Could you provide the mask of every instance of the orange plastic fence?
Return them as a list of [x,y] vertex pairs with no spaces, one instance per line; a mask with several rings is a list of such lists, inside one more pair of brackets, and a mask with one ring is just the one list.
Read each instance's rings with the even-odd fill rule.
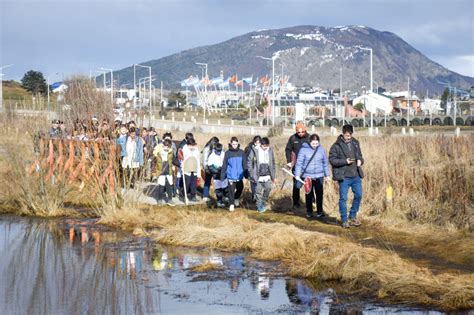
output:
[[110,193],[115,193],[116,181],[115,167],[117,162],[117,145],[112,142],[102,142],[52,139],[40,139],[37,145],[37,150],[35,160],[31,165],[28,170],[30,174],[45,174],[45,181],[51,181],[54,177],[56,181],[65,181],[68,185],[91,183],[97,184],[102,186],[106,185]]

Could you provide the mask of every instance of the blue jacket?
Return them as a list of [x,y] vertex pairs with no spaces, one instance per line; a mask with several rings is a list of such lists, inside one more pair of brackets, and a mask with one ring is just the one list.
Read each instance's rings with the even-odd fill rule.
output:
[[138,162],[140,166],[143,166],[144,164],[144,142],[141,137],[138,137],[137,135],[137,140],[136,153],[134,159],[134,161]]
[[[313,179],[317,178],[326,177],[330,175],[328,159],[324,148],[320,144],[317,152],[311,161],[307,169],[306,166],[314,153],[314,149],[308,143],[304,143],[301,148],[299,152],[297,157],[297,161],[295,167],[295,176],[299,176],[304,179],[304,178],[309,177]],[[305,174],[301,174],[301,173],[306,167]]]
[[[136,153],[134,158],[134,162],[138,162],[140,166],[143,166],[144,162],[144,143],[142,139],[142,138],[137,136],[136,138],[137,140]],[[117,144],[121,146],[121,157],[125,157],[127,155],[126,148],[126,144],[128,137],[128,136],[124,137],[119,137],[116,142]]]
[[116,143],[121,146],[121,157],[127,156],[126,155],[126,146],[127,136],[121,136],[121,135],[116,139]]
[[238,148],[236,150],[231,147],[225,153],[223,164],[221,172],[221,180],[224,180],[226,178],[230,180],[237,181],[244,179],[244,173],[246,170],[246,162],[245,155],[244,151]]

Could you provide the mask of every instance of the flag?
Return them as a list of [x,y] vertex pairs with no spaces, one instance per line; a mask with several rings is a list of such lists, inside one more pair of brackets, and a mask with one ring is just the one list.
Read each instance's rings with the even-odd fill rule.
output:
[[262,76],[259,81],[260,81],[261,84],[263,84],[268,80],[267,76]]
[[218,85],[220,89],[221,88],[228,87],[229,85],[229,79],[223,82]]
[[243,86],[243,80],[238,80],[240,81],[235,82],[235,86]]
[[223,79],[221,77],[218,77],[211,79],[211,85],[221,85],[219,84],[223,83]]
[[208,77],[209,76],[205,76],[201,81],[202,84],[206,86],[209,86],[210,85],[210,81]]
[[248,78],[243,78],[242,81],[248,84],[252,84],[253,78],[254,77],[246,77]]
[[196,84],[196,81],[200,81],[196,78],[195,79],[192,75],[187,79],[183,79],[185,80],[180,81],[181,87],[187,87],[192,86]]
[[237,75],[236,74],[232,76],[229,80],[229,82],[234,83],[236,83],[238,79]]

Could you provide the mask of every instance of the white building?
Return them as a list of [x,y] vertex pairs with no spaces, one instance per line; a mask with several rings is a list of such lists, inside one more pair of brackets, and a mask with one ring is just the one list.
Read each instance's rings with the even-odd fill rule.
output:
[[384,114],[389,115],[392,111],[393,108],[392,103],[392,98],[382,94],[370,93],[355,98],[351,101],[353,105],[360,103],[364,104],[365,108],[368,112],[374,113],[381,112]]

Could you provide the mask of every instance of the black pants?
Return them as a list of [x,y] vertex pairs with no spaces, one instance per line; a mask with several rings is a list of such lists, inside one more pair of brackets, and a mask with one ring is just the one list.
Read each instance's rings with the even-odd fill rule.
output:
[[[185,176],[186,192],[188,194],[189,198],[194,198],[196,197],[197,187],[197,177],[195,173],[191,173],[191,175],[183,175]],[[184,185],[182,188],[182,194],[184,197]]]
[[220,189],[215,189],[215,193],[217,200],[217,202],[222,202],[223,198],[224,197],[226,188],[218,188]]
[[312,204],[314,200],[314,195],[316,195],[317,214],[318,213],[319,214],[323,212],[323,184],[324,178],[319,178],[315,179],[312,179],[312,189],[310,193],[306,194],[306,204],[307,214],[312,214],[313,212],[313,208]]
[[158,200],[164,200],[165,195],[165,191],[167,196],[167,201],[171,201],[173,197],[173,187],[172,183],[169,183],[168,180],[165,180],[165,185],[163,186],[159,185],[158,188],[158,197],[157,195]]
[[300,188],[299,190],[296,186],[296,182],[297,182],[295,178],[293,178],[293,189],[292,193],[293,205],[294,206],[298,205],[299,207],[300,201]]
[[244,185],[242,180],[238,181],[230,181],[229,179],[228,189],[229,199],[230,205],[234,205],[234,203],[235,199],[239,199],[242,193]]

